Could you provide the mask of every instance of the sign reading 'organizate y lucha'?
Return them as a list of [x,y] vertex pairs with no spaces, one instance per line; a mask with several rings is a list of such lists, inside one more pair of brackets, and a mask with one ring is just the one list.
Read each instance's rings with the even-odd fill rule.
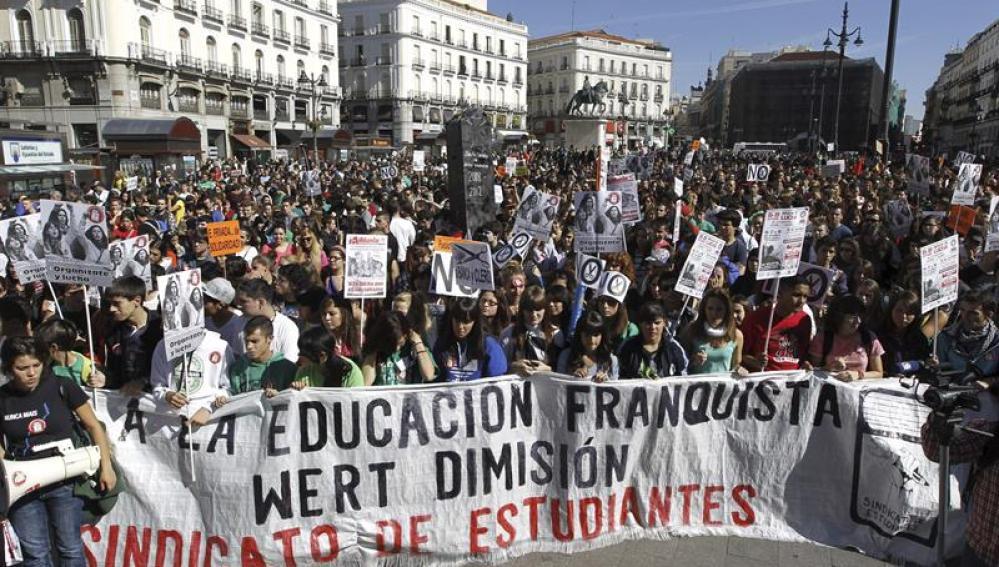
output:
[[207,224],[208,239],[211,255],[217,257],[226,256],[239,253],[243,249],[243,244],[240,238],[240,230],[238,221],[233,220],[229,221],[216,222]]

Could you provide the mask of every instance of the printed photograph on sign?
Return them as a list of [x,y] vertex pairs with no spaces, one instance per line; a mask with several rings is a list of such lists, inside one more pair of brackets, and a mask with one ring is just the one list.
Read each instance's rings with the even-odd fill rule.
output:
[[352,234],[346,236],[346,253],[345,290],[344,294],[346,298],[381,298],[386,296],[387,290],[388,266],[388,236],[375,234],[363,235]]
[[147,290],[152,289],[152,273],[149,246],[149,237],[145,235],[113,242],[110,246],[111,267],[115,278],[125,276],[137,276],[145,282]]
[[959,205],[974,206],[982,172],[982,164],[977,164],[964,163],[960,167],[958,176],[954,184],[954,188],[951,203]]
[[724,240],[702,231],[698,235],[692,248],[687,257],[674,288],[678,292],[700,299],[703,298],[704,292],[711,274],[720,256],[725,244]]
[[906,154],[906,171],[908,179],[908,189],[922,195],[928,194],[930,185],[930,158],[914,154]]
[[887,223],[893,236],[897,238],[903,237],[909,234],[914,219],[912,211],[908,202],[903,197],[895,200],[887,202],[884,207],[884,211]]
[[164,331],[164,339],[167,358],[171,360],[195,350],[204,334],[204,292],[200,269],[194,269],[157,277],[157,287],[159,293],[161,317]]
[[620,192],[609,191],[599,192],[576,192],[574,196],[575,218],[575,248],[576,252],[595,253],[621,252],[625,250],[623,217],[622,212],[623,199]]
[[111,268],[107,220],[104,208],[96,205],[47,200],[41,200],[41,238],[44,251],[48,278],[57,283],[70,283],[107,286],[111,281]]
[[792,208],[790,209],[771,209],[766,212],[759,251],[759,265],[756,280],[762,280],[792,276],[797,273],[808,223],[808,208]]
[[524,190],[522,198],[515,215],[514,231],[526,233],[535,239],[545,242],[550,241],[552,225],[557,215],[560,201],[559,197],[539,191],[532,186],[527,186]]
[[945,239],[920,247],[921,286],[922,296],[922,313],[926,313],[938,307],[956,302],[958,297],[959,285],[959,238],[956,234]]
[[41,215],[37,213],[29,215],[0,221],[0,246],[2,253],[13,266],[19,281],[23,284],[34,282],[45,278],[45,265],[44,261],[45,251],[40,238],[41,220]]
[[638,183],[635,178],[633,173],[626,174],[608,177],[608,185],[607,189],[610,191],[620,191],[622,195],[622,202],[621,209],[623,224],[629,225],[642,221],[642,214],[638,191]]
[[995,196],[990,199],[989,213],[987,219],[986,227],[987,231],[984,252],[990,252],[999,250],[999,206],[999,196]]

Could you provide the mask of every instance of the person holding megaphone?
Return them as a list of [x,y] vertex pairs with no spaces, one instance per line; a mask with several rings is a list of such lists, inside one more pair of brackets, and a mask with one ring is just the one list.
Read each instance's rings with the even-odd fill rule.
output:
[[[9,461],[32,461],[63,456],[38,463],[45,468],[58,467],[74,452],[73,437],[74,421],[78,419],[100,450],[99,490],[103,493],[112,490],[118,481],[112,467],[109,441],[84,392],[76,383],[55,377],[43,364],[43,353],[30,337],[10,337],[5,340],[0,351],[0,367],[10,381],[0,389],[0,431],[3,441],[0,456]],[[81,500],[74,495],[74,475],[84,471],[66,465],[64,474],[55,475],[55,481],[33,478],[33,468],[6,463],[5,489],[8,493],[1,505],[12,504],[7,515],[20,541],[25,567],[53,565],[50,541],[54,544],[59,566],[65,567],[84,566],[85,562],[80,531],[83,509]],[[40,476],[53,477],[50,470],[38,470]]]

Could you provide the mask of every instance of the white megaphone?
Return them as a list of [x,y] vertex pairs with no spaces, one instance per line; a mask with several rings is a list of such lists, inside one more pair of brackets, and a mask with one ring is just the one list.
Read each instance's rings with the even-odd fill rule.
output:
[[16,461],[4,460],[0,461],[0,517],[5,517],[11,505],[23,497],[41,488],[78,476],[92,476],[100,467],[100,449],[95,445],[64,451],[61,455],[29,461]]

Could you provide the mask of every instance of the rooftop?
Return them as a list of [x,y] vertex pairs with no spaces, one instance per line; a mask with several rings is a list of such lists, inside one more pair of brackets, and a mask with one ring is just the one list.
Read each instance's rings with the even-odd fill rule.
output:
[[609,33],[602,29],[574,31],[529,40],[529,46],[538,47],[547,44],[560,42],[565,40],[578,38],[587,39],[598,39],[607,41],[644,47],[650,49],[669,51],[658,43],[652,40],[632,39],[622,36]]

